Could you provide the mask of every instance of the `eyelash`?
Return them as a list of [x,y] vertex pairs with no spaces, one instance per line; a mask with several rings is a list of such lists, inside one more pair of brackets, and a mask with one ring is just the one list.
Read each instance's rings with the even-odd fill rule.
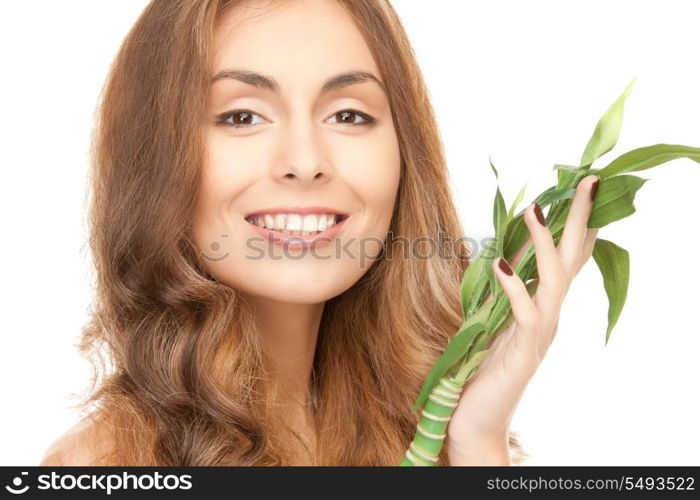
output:
[[[217,116],[216,125],[221,125],[236,128],[248,128],[254,126],[254,124],[234,124],[227,121],[228,118],[239,113],[245,113],[258,116],[260,115],[247,109],[236,109],[234,110],[228,111]],[[353,126],[368,126],[373,124],[377,121],[371,116],[354,109],[345,109],[334,113],[333,117],[342,113],[350,113],[358,115],[365,120],[365,123],[349,124]]]

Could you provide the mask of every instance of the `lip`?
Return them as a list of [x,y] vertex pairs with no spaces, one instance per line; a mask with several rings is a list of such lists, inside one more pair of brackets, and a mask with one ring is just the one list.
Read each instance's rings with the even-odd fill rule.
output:
[[321,214],[332,214],[343,215],[346,219],[350,214],[338,210],[334,208],[325,206],[319,206],[303,207],[297,206],[295,207],[274,207],[251,212],[244,216],[246,219],[251,216],[270,214],[287,213],[294,213],[304,215],[312,213]]
[[[332,239],[336,237],[350,217],[349,215],[322,207],[311,207],[304,208],[305,212],[299,212],[294,210],[288,211],[284,211],[290,209],[270,209],[263,211],[251,213],[246,218],[252,215],[264,215],[265,213],[335,213],[344,216],[344,219],[325,230],[317,234],[311,235],[292,235],[261,227],[244,219],[248,225],[252,227],[254,231],[276,245],[287,248],[298,249],[315,248],[329,244]],[[317,208],[323,208],[323,210],[316,212]]]

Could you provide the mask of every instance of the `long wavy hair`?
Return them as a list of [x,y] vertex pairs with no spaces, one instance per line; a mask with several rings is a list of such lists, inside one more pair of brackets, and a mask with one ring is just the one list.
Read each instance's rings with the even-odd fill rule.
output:
[[[127,35],[113,61],[100,96],[91,137],[88,220],[88,238],[95,279],[95,295],[77,347],[93,364],[93,380],[77,406],[110,436],[111,447],[94,461],[96,465],[293,465],[291,442],[300,437],[289,428],[272,403],[277,386],[251,309],[236,291],[211,277],[190,235],[204,155],[203,115],[211,78],[213,34],[222,13],[237,0],[153,0],[148,4]],[[448,258],[386,258],[395,242],[388,239],[383,254],[351,288],[326,302],[320,326],[310,386],[317,439],[312,462],[318,465],[397,465],[413,437],[420,416],[410,410],[428,372],[462,322],[459,286],[470,257],[465,246]],[[450,191],[448,172],[433,110],[413,51],[399,18],[388,0],[339,0],[363,34],[386,83],[401,153],[400,185],[389,231],[399,238],[439,241],[439,231],[454,241],[464,237]],[[519,464],[522,451],[515,434],[510,432],[511,457]],[[449,464],[444,446],[439,465]]]

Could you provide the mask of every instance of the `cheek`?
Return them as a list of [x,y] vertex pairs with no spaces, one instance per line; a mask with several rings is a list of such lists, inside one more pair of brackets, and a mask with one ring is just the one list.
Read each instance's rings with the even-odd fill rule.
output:
[[343,157],[351,159],[346,162],[342,162],[342,176],[360,200],[367,216],[377,222],[384,221],[388,224],[395,201],[400,177],[400,152],[396,136],[393,129],[387,129],[383,134],[378,134],[370,141],[363,143],[361,147],[354,147]]
[[260,148],[255,148],[244,142],[237,142],[212,134],[208,141],[208,149],[201,171],[201,183],[197,210],[202,214],[210,218],[224,217],[230,214],[231,203],[256,180],[256,175],[259,175],[259,161],[250,161],[259,156]]
[[208,148],[201,174],[203,196],[206,200],[205,204],[214,209],[221,208],[221,204],[229,202],[246,189],[249,185],[255,181],[256,176],[259,172],[259,161],[251,161],[255,158],[259,158],[261,149],[250,143],[254,141],[233,141],[221,135],[212,134],[208,142]]
[[231,237],[231,204],[251,181],[251,173],[245,168],[246,162],[237,160],[240,156],[240,152],[231,151],[231,146],[224,141],[218,141],[210,138],[206,157],[200,171],[200,184],[196,207],[193,216],[193,237],[199,250],[214,258],[218,253],[222,253],[230,243],[226,239]]
[[372,261],[379,254],[388,234],[399,185],[401,169],[401,158],[397,139],[392,129],[383,134],[378,134],[373,140],[363,143],[361,147],[354,147],[343,156],[347,161],[336,161],[337,169],[341,170],[343,179],[360,203],[361,210],[355,222],[350,226],[347,234],[352,240],[348,247],[351,255],[362,256],[353,261],[344,262],[348,269],[352,269],[356,279],[367,270]]

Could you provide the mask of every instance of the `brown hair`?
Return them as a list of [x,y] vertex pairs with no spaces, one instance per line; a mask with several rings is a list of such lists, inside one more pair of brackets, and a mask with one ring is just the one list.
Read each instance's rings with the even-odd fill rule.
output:
[[[111,434],[112,452],[95,460],[98,465],[290,465],[289,431],[270,402],[276,388],[250,308],[235,290],[210,277],[191,238],[191,220],[195,205],[204,150],[202,118],[211,76],[213,32],[223,11],[238,2],[223,0],[152,0],[141,14],[118,51],[101,94],[93,132],[90,171],[89,244],[96,273],[95,298],[80,343],[81,352],[94,361],[93,383],[80,406]],[[311,388],[318,448],[312,452],[318,465],[397,465],[413,437],[419,415],[410,410],[426,375],[461,323],[460,280],[469,260],[461,248],[456,257],[423,259],[379,258],[352,288],[325,303],[313,368]],[[437,241],[440,230],[455,241],[464,235],[451,197],[443,148],[426,88],[404,29],[388,0],[339,0],[362,32],[379,67],[388,90],[401,154],[401,179],[390,231],[411,241],[421,238]],[[521,451],[513,432],[509,439],[516,463]],[[449,463],[443,447],[440,464]]]

